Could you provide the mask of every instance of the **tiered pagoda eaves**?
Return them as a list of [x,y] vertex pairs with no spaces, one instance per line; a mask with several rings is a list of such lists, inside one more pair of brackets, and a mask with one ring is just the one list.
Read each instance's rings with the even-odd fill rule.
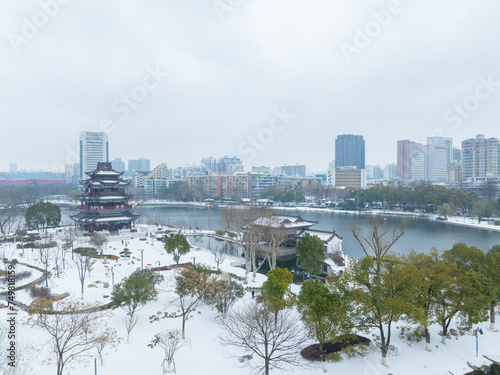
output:
[[125,193],[125,188],[130,182],[123,180],[120,176],[125,172],[118,172],[112,169],[110,162],[99,162],[95,171],[90,172],[86,172],[88,178],[80,181],[85,189],[85,193],[79,197],[81,204],[77,207],[79,213],[71,217],[80,228],[91,233],[95,231],[116,231],[122,229],[131,229],[132,223],[140,216],[131,212],[132,208],[128,201],[134,196]]

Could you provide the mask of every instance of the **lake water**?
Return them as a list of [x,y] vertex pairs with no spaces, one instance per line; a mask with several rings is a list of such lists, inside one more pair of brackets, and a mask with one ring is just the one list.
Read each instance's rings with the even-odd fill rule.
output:
[[[442,250],[450,249],[454,243],[463,242],[470,246],[475,246],[485,251],[489,250],[493,245],[500,244],[500,232],[465,227],[434,220],[414,218],[407,220],[404,234],[394,246],[392,250],[404,254],[413,249],[420,252],[427,252],[433,247]],[[180,222],[184,222],[187,227],[216,230],[222,227],[220,222],[221,214],[224,208],[211,207],[210,209],[205,208],[169,206],[146,206],[142,208],[144,215],[140,219],[139,223],[153,223],[175,225]],[[365,215],[357,215],[334,212],[315,212],[286,210],[279,213],[290,215],[299,215],[304,219],[318,222],[312,229],[335,231],[343,238],[343,249],[354,258],[362,257],[363,252],[351,233],[351,224],[355,223],[361,226],[367,227],[367,219]],[[64,225],[72,222],[69,218],[70,214],[76,213],[75,209],[62,208],[62,221]],[[387,225],[398,225],[400,218],[392,217],[387,217]]]

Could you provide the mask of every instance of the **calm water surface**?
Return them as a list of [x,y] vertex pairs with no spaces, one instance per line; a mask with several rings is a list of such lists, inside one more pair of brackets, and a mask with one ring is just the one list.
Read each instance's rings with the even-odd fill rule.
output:
[[[463,242],[470,246],[475,246],[485,251],[489,250],[493,245],[500,244],[500,232],[464,227],[434,220],[413,218],[406,221],[405,233],[392,249],[395,251],[404,254],[413,249],[420,252],[427,252],[433,247],[442,250],[451,248],[454,243]],[[183,221],[187,227],[216,230],[222,227],[220,222],[221,214],[224,208],[211,207],[210,209],[189,207],[155,206],[146,206],[142,208],[144,213],[139,222],[144,223],[149,222],[154,223],[175,225]],[[312,229],[335,231],[344,239],[343,244],[344,250],[355,259],[361,257],[363,253],[360,247],[356,242],[351,232],[351,223],[367,228],[367,220],[365,215],[357,215],[332,212],[316,212],[284,210],[279,212],[286,215],[299,215],[306,220],[319,221]],[[75,209],[62,209],[62,216],[63,224],[70,224],[69,215],[76,213]],[[388,225],[398,225],[400,218],[388,217],[387,221]]]

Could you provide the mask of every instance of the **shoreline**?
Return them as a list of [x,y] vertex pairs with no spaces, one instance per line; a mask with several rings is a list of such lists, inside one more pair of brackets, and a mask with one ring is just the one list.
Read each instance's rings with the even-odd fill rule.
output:
[[[310,207],[296,206],[298,207],[282,206],[270,206],[267,208],[284,211],[293,211],[316,212],[330,213],[352,215],[381,215],[394,217],[397,216],[406,217],[414,219],[422,219],[431,220],[452,225],[464,226],[469,228],[489,230],[496,232],[500,232],[500,226],[493,225],[483,220],[479,225],[476,218],[465,218],[461,216],[449,216],[447,220],[439,220],[435,219],[440,215],[434,214],[394,211],[370,210],[364,211],[342,210],[326,208]],[[184,202],[157,200],[152,200],[140,203],[143,206],[168,206],[202,208],[207,208],[207,202]],[[219,208],[231,207],[228,205],[221,205],[210,203],[210,207],[221,207]]]

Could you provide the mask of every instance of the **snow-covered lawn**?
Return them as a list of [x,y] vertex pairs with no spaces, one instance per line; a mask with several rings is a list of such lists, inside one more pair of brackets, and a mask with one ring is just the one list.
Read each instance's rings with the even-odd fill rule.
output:
[[[463,374],[470,371],[467,361],[479,364],[489,364],[482,354],[500,354],[500,333],[488,332],[489,323],[479,324],[485,334],[479,336],[479,359],[475,353],[476,337],[466,335],[448,340],[446,345],[442,345],[438,326],[432,326],[432,352],[425,351],[425,342],[411,343],[399,337],[401,324],[393,326],[393,344],[397,353],[390,356],[390,368],[380,366],[380,351],[373,351],[364,356],[327,364],[328,373],[341,375],[360,374],[364,375],[389,374]],[[102,367],[97,359],[97,374],[162,374],[162,350],[158,348],[152,349],[147,346],[155,334],[165,329],[181,329],[181,318],[165,319],[150,324],[149,317],[161,311],[178,311],[177,307],[170,302],[175,299],[174,286],[175,271],[161,271],[165,279],[159,287],[160,293],[157,301],[148,303],[139,313],[139,322],[130,335],[130,343],[122,342],[116,351],[107,351]],[[217,312],[203,305],[186,324],[186,337],[191,344],[182,348],[175,356],[177,374],[215,374],[219,375],[252,374],[251,370],[240,363],[238,357],[247,353],[221,346],[217,339],[222,332],[217,322]],[[85,281],[85,301],[107,303],[111,292],[112,277],[111,266],[113,270],[115,284],[141,266],[141,248],[143,252],[143,267],[174,264],[173,257],[165,253],[161,242],[148,239],[143,241],[146,229],[141,233],[134,233],[111,239],[103,253],[117,255],[123,249],[122,240],[127,241],[133,257],[129,260],[109,261],[105,264],[97,260],[91,274]],[[19,340],[18,344],[27,343],[35,349],[31,354],[24,353],[28,358],[34,375],[53,375],[56,371],[52,353],[46,343],[48,336],[42,329],[19,324],[17,328]],[[49,283],[52,294],[71,293],[69,298],[80,299],[80,282],[75,265],[71,260],[71,251],[66,257],[66,268],[60,271],[59,278],[53,276]],[[215,268],[214,257],[208,250],[193,248],[189,254],[181,257],[181,262],[203,263]],[[126,314],[122,309],[115,309],[108,325],[117,329],[120,336],[126,339],[126,332],[122,321]],[[94,374],[94,357],[89,357],[86,363],[77,364],[66,373],[77,375]],[[38,250],[27,249],[21,261],[41,268]],[[221,269],[240,276],[244,275],[244,269],[230,266],[238,259],[226,257]],[[318,374],[322,372],[320,363],[313,363],[308,367],[295,369],[294,374]],[[3,245],[7,258],[18,257],[19,250],[13,245]],[[28,305],[31,300],[28,292],[21,291],[16,294],[16,299]],[[259,274],[255,283],[249,282],[245,287],[260,287],[266,278]],[[249,290],[237,305],[253,302]],[[0,314],[0,325],[6,324],[7,318],[5,309]],[[21,311],[17,317],[18,321],[26,321],[28,314]],[[293,285],[292,292],[298,292],[300,287]],[[103,288],[103,282],[109,282],[110,288]],[[97,287],[87,288],[94,283]],[[367,334],[370,339],[375,337]]]

